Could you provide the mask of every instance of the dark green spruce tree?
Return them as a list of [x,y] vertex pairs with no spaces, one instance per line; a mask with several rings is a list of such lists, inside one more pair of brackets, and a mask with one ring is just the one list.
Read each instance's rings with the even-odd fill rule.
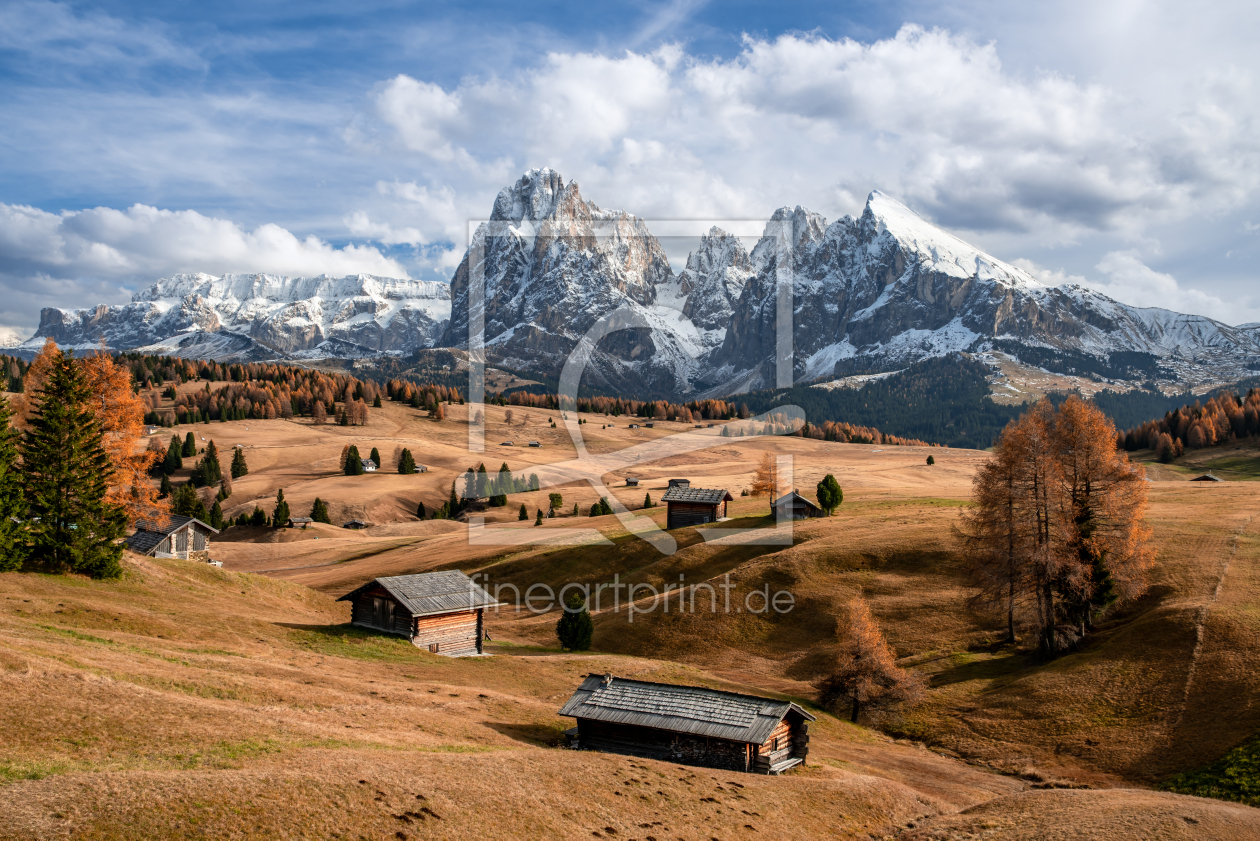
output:
[[345,475],[356,476],[365,474],[361,458],[356,445],[350,445],[347,455],[345,467]]
[[284,497],[283,489],[278,489],[275,506],[273,511],[272,520],[273,525],[278,528],[285,526],[290,518],[290,511],[289,506]]
[[309,517],[315,522],[327,524],[331,523],[330,515],[326,504],[318,496],[314,501]]
[[249,471],[243,449],[236,446],[230,468],[230,474],[232,479],[236,479],[241,477],[247,475]]
[[399,474],[409,475],[413,474],[416,466],[413,455],[409,449],[405,448],[401,452],[399,459],[398,470]]
[[571,651],[584,651],[590,648],[594,629],[593,622],[584,598],[580,592],[574,591],[566,598],[564,612],[556,626],[556,633],[562,648]]
[[6,399],[0,397],[0,572],[21,569],[27,556],[24,520],[26,515],[22,483],[22,474],[18,465],[18,435],[10,425],[12,414]]
[[33,566],[54,573],[74,572],[97,578],[116,578],[122,573],[119,563],[123,548],[120,542],[127,523],[123,508],[106,504],[105,495],[114,470],[103,447],[101,429],[88,405],[90,391],[81,367],[71,358],[59,352],[53,359],[35,411],[21,443],[25,496],[29,514],[30,560]]
[[162,472],[167,475],[170,475],[183,467],[181,452],[182,446],[178,434],[172,436],[171,441],[162,464]]
[[191,457],[196,455],[197,450],[195,437],[193,432],[189,431],[186,435],[182,444],[181,453],[181,457]]

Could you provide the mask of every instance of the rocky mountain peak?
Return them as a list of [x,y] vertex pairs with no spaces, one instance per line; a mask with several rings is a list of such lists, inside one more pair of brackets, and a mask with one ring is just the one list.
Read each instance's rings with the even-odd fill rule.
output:
[[688,297],[683,314],[702,329],[724,331],[747,282],[753,272],[751,259],[739,238],[714,225],[701,239],[698,249],[689,255],[685,268],[678,276],[680,293]]
[[560,173],[548,167],[527,170],[513,186],[504,188],[497,197],[490,217],[492,221],[504,221],[516,225],[526,220],[535,222],[563,217],[571,217],[583,204],[577,183],[571,180],[566,186]]

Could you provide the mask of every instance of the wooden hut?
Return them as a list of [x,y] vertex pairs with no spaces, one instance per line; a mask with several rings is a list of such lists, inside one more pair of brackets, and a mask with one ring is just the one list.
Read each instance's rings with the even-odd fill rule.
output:
[[674,487],[686,488],[690,486],[690,480],[686,479],[667,479],[668,488],[676,488]]
[[578,748],[603,751],[726,770],[777,775],[806,761],[808,750],[808,724],[816,718],[794,703],[704,688],[638,681],[606,675],[589,675],[558,713],[576,719],[577,727],[567,732]]
[[671,529],[714,522],[726,516],[727,502],[734,500],[726,489],[709,489],[675,486],[671,479],[671,485],[661,499],[667,504],[667,529]]
[[818,506],[794,490],[772,503],[772,507],[776,521],[788,520],[799,520],[826,516],[825,512]]
[[1222,482],[1225,480],[1215,476],[1210,472],[1192,479],[1189,481],[1202,482]]
[[358,519],[353,519],[342,524],[343,529],[359,530],[367,528],[367,523]]
[[481,654],[484,635],[484,610],[499,602],[460,571],[445,571],[430,573],[377,578],[337,599],[352,602],[352,624],[407,637],[415,645],[432,653],[455,657]]
[[638,478],[630,477],[626,477],[625,482],[627,487],[637,487],[640,481]]
[[170,515],[164,524],[157,521],[143,519],[136,521],[136,532],[126,539],[127,548],[139,554],[162,558],[173,558],[209,562],[210,535],[217,535],[220,531],[197,519],[179,515]]
[[308,517],[291,517],[286,524],[290,528],[298,528],[305,529],[314,522],[312,518]]

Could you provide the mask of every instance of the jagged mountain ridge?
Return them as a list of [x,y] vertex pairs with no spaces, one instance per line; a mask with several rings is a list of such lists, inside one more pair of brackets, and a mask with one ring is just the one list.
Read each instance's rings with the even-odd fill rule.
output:
[[793,304],[793,379],[798,382],[857,371],[891,371],[923,358],[983,347],[991,340],[1008,340],[1036,347],[1064,349],[1105,358],[1116,351],[1142,351],[1178,364],[1216,369],[1224,378],[1240,376],[1260,361],[1257,331],[1225,325],[1208,318],[1122,304],[1092,289],[1076,285],[1047,287],[1023,270],[1002,261],[931,225],[900,203],[875,190],[859,218],[843,217],[828,225],[821,216],[799,207],[777,210],[752,255],[754,273],[736,306],[722,346],[707,355],[700,368],[706,372],[700,388],[715,395],[776,386],[774,357],[779,283],[789,285]]
[[[984,349],[994,341],[1032,348],[1053,348],[1104,358],[1120,350],[1149,352],[1175,373],[1193,371],[1227,381],[1260,366],[1260,325],[1228,326],[1204,317],[1124,305],[1083,286],[1052,287],[923,220],[906,206],[875,190],[860,215],[830,221],[801,207],[776,210],[750,254],[739,239],[715,227],[706,233],[677,275],[644,221],[626,212],[600,208],[552,169],[535,169],[497,194],[489,222],[480,226],[449,285],[366,276],[289,278],[261,275],[177,275],[136,293],[131,304],[82,310],[45,309],[31,349],[46,335],[73,347],[95,346],[102,337],[112,347],[221,358],[364,358],[431,347],[467,348],[470,323],[481,323],[489,363],[556,377],[584,336],[615,310],[629,312],[638,326],[610,334],[585,361],[584,387],[647,396],[721,396],[775,385],[776,308],[781,289],[792,300],[793,378],[797,383],[859,371],[887,371],[951,351]],[[484,298],[470,292],[470,261],[484,270]]]
[[146,348],[159,352],[177,352],[181,347],[205,349],[205,340],[185,341],[200,334],[220,333],[251,339],[252,343],[229,342],[219,350],[229,358],[235,353],[258,359],[267,355],[320,357],[322,344],[336,351],[348,343],[364,354],[410,351],[432,345],[445,329],[450,312],[450,286],[437,282],[393,279],[366,275],[303,278],[260,274],[232,274],[217,276],[200,273],[173,275],[135,293],[128,304],[79,310],[44,308],[39,329],[27,345],[38,345],[45,336],[73,349],[94,346],[103,339],[112,349]]

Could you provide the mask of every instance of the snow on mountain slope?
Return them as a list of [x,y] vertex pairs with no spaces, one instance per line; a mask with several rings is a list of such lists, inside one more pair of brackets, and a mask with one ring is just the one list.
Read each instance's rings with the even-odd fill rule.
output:
[[372,352],[407,351],[432,346],[450,316],[450,292],[447,284],[369,276],[295,278],[263,274],[230,274],[219,277],[200,273],[177,275],[160,280],[133,295],[131,304],[82,310],[44,309],[39,329],[26,346],[37,347],[47,335],[68,347],[94,347],[102,338],[114,349],[160,346],[195,332],[234,334],[252,339],[281,354],[312,351],[330,339],[344,340]]
[[629,312],[636,326],[606,334],[586,361],[583,387],[638,396],[719,396],[775,386],[779,300],[791,300],[793,381],[895,370],[924,357],[1002,346],[1003,353],[1043,359],[1046,349],[1103,360],[1122,350],[1151,354],[1139,367],[1191,381],[1229,381],[1260,369],[1260,323],[1231,327],[1204,317],[1129,306],[1083,286],[1051,287],[931,224],[901,203],[875,190],[860,215],[831,221],[800,206],[777,209],[750,254],[739,239],[713,226],[676,276],[644,220],[622,211],[605,209],[582,197],[577,184],[546,168],[531,170],[496,196],[489,222],[480,226],[450,285],[367,276],[292,278],[261,274],[172,276],[136,293],[129,304],[80,310],[45,309],[37,335],[18,350],[37,350],[46,335],[71,348],[94,348],[102,338],[112,347],[212,358],[363,359],[437,346],[467,349],[470,325],[481,322],[488,361],[509,368],[557,377],[582,339],[614,311]]
[[734,309],[724,342],[703,360],[700,390],[708,396],[774,386],[778,289],[785,285],[791,290],[794,346],[793,370],[796,381],[868,370],[890,370],[922,358],[977,347],[998,339],[1044,348],[1055,348],[1104,357],[1116,351],[1141,351],[1226,378],[1242,376],[1260,365],[1259,331],[1226,326],[1205,317],[1128,306],[1081,286],[1047,287],[1022,270],[980,251],[929,223],[899,203],[876,190],[858,219],[844,217],[832,223],[800,207],[777,210],[752,254],[753,273]]

